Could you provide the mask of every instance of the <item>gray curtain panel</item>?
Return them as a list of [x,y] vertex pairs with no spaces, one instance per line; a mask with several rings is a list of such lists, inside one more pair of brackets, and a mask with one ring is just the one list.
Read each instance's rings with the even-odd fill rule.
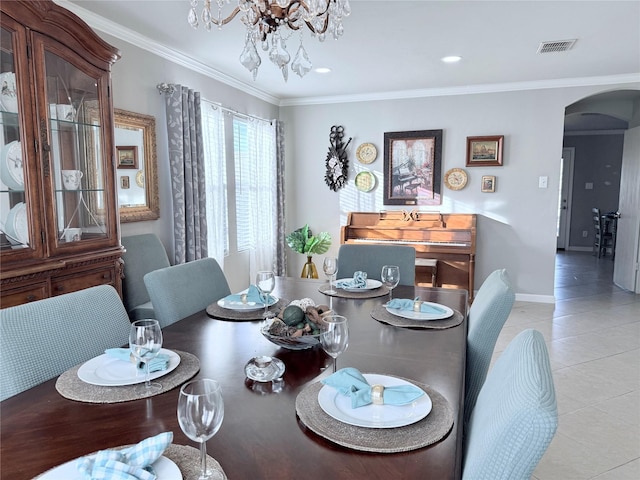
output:
[[285,187],[284,156],[284,125],[282,121],[274,120],[276,125],[276,153],[277,157],[276,164],[276,175],[277,189],[276,193],[277,197],[276,201],[277,211],[277,225],[275,265],[275,274],[281,276],[286,276],[286,261],[285,240],[286,236],[285,213]]
[[206,193],[205,189],[204,154],[201,118],[201,108],[200,93],[180,85],[169,85],[164,90],[166,102],[166,114],[168,138],[170,170],[172,185],[175,256],[174,263],[178,264],[207,257]]

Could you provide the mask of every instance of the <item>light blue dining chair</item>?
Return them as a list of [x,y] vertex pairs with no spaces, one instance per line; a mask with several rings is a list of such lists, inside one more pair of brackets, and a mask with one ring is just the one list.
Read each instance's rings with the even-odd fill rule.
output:
[[57,376],[72,367],[104,353],[105,348],[128,346],[130,322],[120,297],[114,288],[107,284],[0,310],[0,400],[10,397]]
[[144,279],[155,313],[155,317],[163,328],[179,320],[204,309],[209,305],[230,294],[230,289],[225,276],[217,261],[212,258],[206,258],[172,266],[150,272],[145,275]]
[[475,405],[478,394],[486,378],[497,339],[502,328],[512,309],[515,299],[515,294],[505,269],[499,269],[490,274],[481,286],[469,310],[467,341],[465,387],[464,418],[464,425],[466,425]]
[[122,257],[124,262],[123,301],[131,321],[150,318],[155,318],[155,313],[143,279],[145,274],[158,269],[169,267],[170,263],[165,249],[159,238],[153,233],[142,234],[122,237],[121,242],[126,250]]
[[414,247],[395,245],[365,245],[343,244],[339,247],[338,260],[338,268],[337,277],[343,279],[352,277],[357,270],[366,272],[369,279],[381,280],[381,270],[384,265],[398,265],[400,272],[400,278],[399,285],[406,285],[413,286],[415,282],[415,251]]
[[463,480],[528,480],[548,447],[557,429],[558,417],[555,392],[547,348],[540,332],[528,328],[514,338],[495,363],[481,390],[469,422],[465,443],[465,452],[463,468]]

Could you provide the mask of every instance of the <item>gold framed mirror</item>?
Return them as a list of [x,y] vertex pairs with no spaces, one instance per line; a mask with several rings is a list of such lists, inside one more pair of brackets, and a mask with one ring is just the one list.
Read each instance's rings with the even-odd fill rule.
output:
[[157,170],[156,135],[155,117],[118,109],[114,109],[115,136],[114,134],[116,166],[116,183],[118,198],[120,218],[120,222],[131,222],[159,219],[159,200]]

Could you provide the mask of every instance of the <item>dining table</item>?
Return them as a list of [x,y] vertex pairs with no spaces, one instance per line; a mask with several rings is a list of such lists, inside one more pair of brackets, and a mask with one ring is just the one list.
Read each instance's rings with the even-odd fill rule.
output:
[[[288,300],[310,298],[318,305],[327,305],[336,313],[347,317],[349,326],[349,346],[337,359],[337,368],[353,367],[364,373],[394,376],[427,385],[446,399],[453,413],[453,425],[442,439],[426,447],[392,453],[364,451],[337,444],[308,428],[296,412],[296,400],[302,391],[332,374],[332,360],[319,345],[303,350],[284,349],[268,341],[261,332],[264,320],[243,321],[214,318],[204,310],[163,328],[163,348],[192,353],[199,359],[200,369],[194,378],[211,378],[221,382],[225,411],[221,428],[207,443],[207,453],[218,462],[229,479],[439,479],[461,479],[463,451],[462,425],[465,376],[468,294],[465,290],[427,287],[399,286],[392,290],[393,298],[415,298],[448,306],[463,317],[458,325],[440,329],[399,327],[373,319],[371,312],[389,300],[389,295],[361,298],[332,297],[322,293],[323,280],[277,277],[273,295]],[[58,465],[99,450],[136,443],[145,438],[167,431],[174,432],[173,444],[197,446],[182,433],[176,415],[179,387],[145,399],[106,404],[86,403],[67,399],[56,391],[55,378],[0,402],[0,478],[10,480],[31,479]],[[284,362],[285,372],[281,379],[271,382],[257,382],[245,376],[245,364],[255,356],[273,356]]]

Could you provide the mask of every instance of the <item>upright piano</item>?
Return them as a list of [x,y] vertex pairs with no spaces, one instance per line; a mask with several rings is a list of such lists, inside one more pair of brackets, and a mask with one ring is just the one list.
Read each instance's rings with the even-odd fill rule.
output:
[[[360,244],[388,244],[413,246],[416,251],[416,284],[423,286],[435,286],[466,289],[469,293],[470,301],[473,297],[476,238],[476,214],[446,214],[403,210],[401,211],[369,212],[352,212],[348,214],[347,224],[341,228],[341,243]],[[425,267],[432,268],[429,272]]]

